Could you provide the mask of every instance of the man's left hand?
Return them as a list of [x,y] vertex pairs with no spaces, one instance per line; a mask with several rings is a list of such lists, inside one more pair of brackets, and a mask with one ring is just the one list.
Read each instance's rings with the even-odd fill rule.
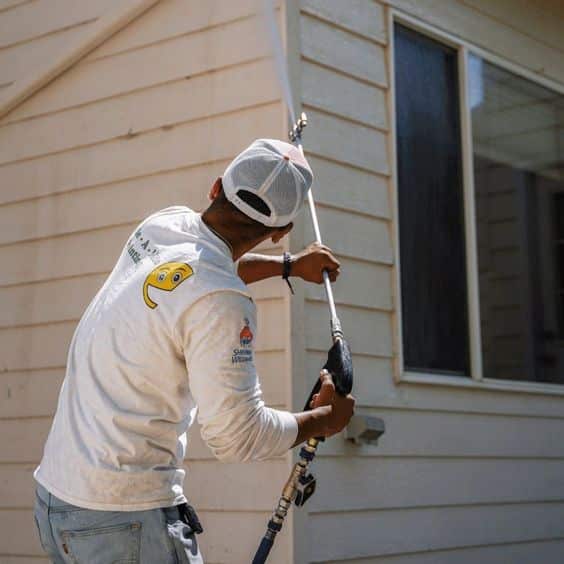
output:
[[315,242],[308,246],[302,251],[294,255],[291,271],[291,276],[299,276],[305,281],[317,283],[319,284],[323,282],[323,271],[327,270],[331,282],[334,282],[340,274],[340,263],[333,254],[330,248]]

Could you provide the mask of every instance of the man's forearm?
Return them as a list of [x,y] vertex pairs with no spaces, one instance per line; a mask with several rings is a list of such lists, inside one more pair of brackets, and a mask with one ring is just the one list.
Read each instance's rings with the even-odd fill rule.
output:
[[307,412],[295,413],[294,414],[298,424],[298,434],[295,442],[293,446],[296,446],[311,438],[325,436],[327,432],[328,422],[331,411],[331,406],[322,406]]
[[283,256],[277,256],[263,255],[251,253],[247,253],[239,260],[238,273],[239,277],[247,284],[259,281],[268,278],[282,276],[283,268]]

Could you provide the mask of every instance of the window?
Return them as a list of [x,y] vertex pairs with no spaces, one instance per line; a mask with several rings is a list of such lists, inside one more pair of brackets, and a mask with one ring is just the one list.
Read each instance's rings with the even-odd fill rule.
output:
[[[449,47],[418,32],[396,23],[394,31],[399,246],[404,371],[501,380],[521,380],[564,384],[564,95],[495,65],[462,47]],[[474,326],[469,319],[468,289],[471,283],[466,268],[470,269],[479,303],[470,303]],[[470,335],[480,335],[476,349],[480,362],[470,367]],[[475,213],[472,229],[463,223],[469,209]],[[467,139],[463,135],[460,123],[467,116]],[[457,84],[467,84],[467,95],[462,96]],[[474,174],[462,175],[463,163]],[[465,233],[475,233],[475,237],[465,240]],[[467,264],[467,256],[477,257]]]
[[481,325],[484,376],[489,378],[531,380],[564,383],[564,344],[561,328],[564,251],[564,220],[562,198],[564,194],[564,97],[470,54],[469,63],[469,86],[472,123]]
[[457,55],[455,51],[399,25],[395,29],[395,65],[399,219],[404,362],[406,369],[468,375],[468,335],[463,212],[461,141],[459,119]]

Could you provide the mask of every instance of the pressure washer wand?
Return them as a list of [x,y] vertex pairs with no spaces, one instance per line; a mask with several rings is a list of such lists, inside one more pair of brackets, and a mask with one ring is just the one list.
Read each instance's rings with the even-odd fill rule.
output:
[[[327,301],[329,306],[331,317],[331,330],[333,341],[343,336],[341,324],[337,314],[332,288],[328,272],[323,270],[323,279]],[[303,129],[306,127],[308,122],[306,114],[302,112],[300,117],[293,126],[289,134],[290,139],[298,148],[305,159],[304,151],[301,139]],[[307,199],[315,237],[317,243],[322,244],[322,240],[312,189],[310,188],[307,194]]]
[[[315,457],[317,448],[324,438],[310,438],[300,450],[299,459],[295,464],[289,478],[284,487],[275,510],[268,523],[266,532],[258,548],[254,558],[251,564],[264,564],[270,552],[277,534],[282,528],[287,513],[293,501],[298,506],[303,506],[315,491],[316,483],[314,476],[309,472],[309,467]],[[333,342],[333,346],[329,352],[328,360],[324,368],[332,374],[337,392],[342,395],[347,395],[352,390],[352,361],[349,347],[343,335],[340,321],[337,315],[330,279],[327,271],[323,271],[323,280],[331,315],[331,331]],[[305,159],[301,138],[302,131],[307,125],[307,115],[303,113],[293,126],[288,137],[295,143]],[[309,208],[316,240],[321,245],[322,241],[313,195],[310,187],[307,195]],[[306,403],[304,410],[311,410],[311,402],[314,395],[319,392],[321,380],[318,379]]]

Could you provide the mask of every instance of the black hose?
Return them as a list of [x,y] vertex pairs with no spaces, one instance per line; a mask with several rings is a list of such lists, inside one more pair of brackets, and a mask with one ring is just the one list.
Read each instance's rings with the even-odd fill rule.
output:
[[266,561],[273,545],[274,538],[269,538],[268,533],[263,538],[261,542],[253,559],[252,564],[264,564]]

